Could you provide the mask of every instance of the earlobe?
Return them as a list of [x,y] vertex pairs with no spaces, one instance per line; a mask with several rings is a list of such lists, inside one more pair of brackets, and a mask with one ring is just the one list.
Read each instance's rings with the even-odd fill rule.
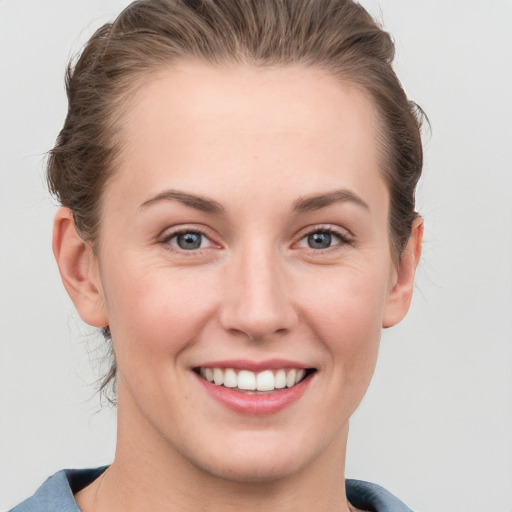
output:
[[105,310],[105,302],[99,273],[98,262],[90,245],[81,238],[76,229],[72,213],[69,208],[62,207],[57,212],[54,219],[52,247],[63,283],[80,316],[87,324],[97,327],[104,327],[108,325],[108,320]]
[[389,294],[386,305],[382,324],[384,328],[390,327],[398,323],[404,318],[408,311],[411,303],[414,286],[415,272],[420,259],[422,246],[423,234],[423,220],[419,215],[413,221],[411,233],[407,244],[401,256],[396,273],[396,280]]

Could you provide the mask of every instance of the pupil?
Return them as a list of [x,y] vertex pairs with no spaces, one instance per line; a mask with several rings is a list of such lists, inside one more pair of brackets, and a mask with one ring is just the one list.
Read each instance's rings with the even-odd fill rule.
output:
[[181,249],[188,250],[198,249],[201,245],[201,239],[202,235],[198,233],[186,233],[178,235],[177,240],[178,244]]
[[312,248],[318,249],[322,249],[330,247],[332,238],[330,233],[326,233],[318,232],[320,233],[315,233],[308,236],[308,245]]

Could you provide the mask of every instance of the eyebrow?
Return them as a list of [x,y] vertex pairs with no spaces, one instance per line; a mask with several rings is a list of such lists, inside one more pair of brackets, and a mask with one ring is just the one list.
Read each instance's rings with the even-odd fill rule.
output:
[[[345,189],[341,189],[321,194],[300,198],[294,202],[292,210],[298,212],[304,212],[317,210],[331,205],[338,202],[351,202],[369,211],[369,205],[362,199],[350,190]],[[216,201],[199,196],[175,190],[166,190],[147,200],[138,207],[144,209],[156,203],[163,201],[177,201],[189,207],[208,213],[220,214],[224,213],[224,208]]]
[[314,211],[331,205],[338,202],[351,202],[369,211],[370,209],[367,203],[361,198],[350,190],[345,189],[341,189],[321,194],[314,195],[301,198],[294,202],[293,211],[300,212]]
[[139,206],[140,209],[144,209],[156,203],[163,201],[177,201],[187,206],[203,212],[209,213],[220,214],[224,212],[224,208],[220,204],[215,201],[199,196],[175,190],[166,190],[147,200]]

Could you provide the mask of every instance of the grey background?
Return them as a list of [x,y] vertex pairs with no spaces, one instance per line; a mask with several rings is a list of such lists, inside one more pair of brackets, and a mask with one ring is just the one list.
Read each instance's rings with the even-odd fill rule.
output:
[[[397,70],[410,96],[423,106],[432,120],[433,132],[425,138],[426,168],[419,190],[419,209],[426,222],[425,246],[412,311],[402,324],[384,333],[379,364],[369,392],[352,421],[346,476],[374,481],[389,488],[420,512],[510,512],[512,508],[512,1],[368,0],[362,2],[396,38],[398,55]],[[55,208],[45,189],[43,175],[44,153],[51,147],[67,111],[62,77],[67,60],[101,23],[111,20],[127,2],[119,0],[0,0],[0,509],[6,509],[32,493],[45,478],[60,468],[102,465],[112,460],[115,442],[115,410],[102,408],[91,384],[97,376],[90,368],[101,355],[101,340],[77,317],[61,285],[50,248],[52,216]]]

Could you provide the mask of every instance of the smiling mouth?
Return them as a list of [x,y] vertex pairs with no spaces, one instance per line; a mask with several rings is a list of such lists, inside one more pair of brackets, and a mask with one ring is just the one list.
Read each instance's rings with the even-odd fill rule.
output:
[[255,372],[249,370],[228,368],[210,367],[199,367],[194,369],[197,374],[207,381],[217,386],[228,388],[242,393],[255,394],[272,392],[294,387],[316,371],[314,368],[305,369],[303,368],[293,368],[270,370]]

